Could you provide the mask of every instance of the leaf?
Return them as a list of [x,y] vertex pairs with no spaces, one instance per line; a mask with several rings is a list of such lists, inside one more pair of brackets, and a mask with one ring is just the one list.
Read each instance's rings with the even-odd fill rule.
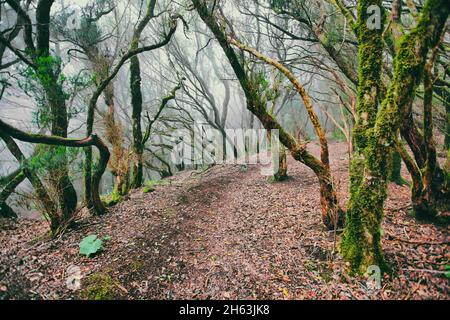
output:
[[79,245],[79,253],[88,257],[98,252],[102,249],[102,244],[103,244],[102,240],[97,238],[97,235],[89,235],[82,240]]

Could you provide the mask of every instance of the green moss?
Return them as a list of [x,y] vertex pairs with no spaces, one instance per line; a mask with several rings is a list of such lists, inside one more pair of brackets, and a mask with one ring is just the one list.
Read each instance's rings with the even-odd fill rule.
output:
[[389,178],[389,181],[393,182],[398,185],[401,186],[407,184],[407,183],[403,178],[401,175],[402,161],[401,155],[397,152],[393,153],[392,161]]
[[380,147],[378,144],[378,139],[373,130],[369,130],[366,134],[368,143],[364,153],[365,177],[356,178],[358,174],[362,175],[362,172],[352,172],[353,179],[357,179],[360,184],[359,188],[352,189],[352,193],[346,220],[346,227],[343,234],[340,247],[342,256],[346,260],[351,262],[351,268],[354,273],[364,274],[370,265],[377,265],[383,270],[387,270],[387,266],[384,259],[381,246],[381,225],[383,217],[383,205],[387,195],[387,181],[386,166],[389,162],[390,154],[390,149],[386,147]]
[[28,242],[28,245],[32,246],[44,240],[51,238],[51,232],[44,232],[44,233],[32,239]]
[[[380,97],[381,73],[384,45],[382,35],[383,25],[378,29],[369,29],[367,25],[368,17],[368,7],[374,5],[382,7],[382,0],[366,0],[364,1],[358,1],[358,19],[357,26],[359,43],[358,64],[358,75],[359,79],[358,90],[357,121],[354,130],[354,134],[355,144],[357,148],[362,149],[366,146],[366,130],[374,126]],[[383,16],[382,21],[384,20],[384,11],[382,11]]]
[[386,183],[382,173],[382,165],[386,164],[384,150],[379,150],[377,141],[379,137],[375,136],[373,128],[375,126],[381,92],[381,70],[384,46],[382,36],[383,28],[371,30],[367,27],[368,13],[368,6],[375,5],[381,7],[381,0],[358,1],[358,18],[357,27],[359,42],[358,67],[359,81],[358,90],[357,121],[353,133],[354,142],[356,150],[351,162],[350,175],[350,200],[346,218],[346,225],[340,246],[342,257],[350,262],[352,271],[362,274],[366,271],[367,267],[374,264],[379,265],[384,264],[380,242],[380,230],[383,212],[383,204],[386,197]]
[[186,195],[182,195],[178,197],[178,202],[182,204],[185,204],[189,203],[189,199]]
[[116,287],[113,280],[109,275],[101,274],[93,274],[86,279],[83,284],[85,286],[82,290],[81,295],[82,299],[91,300],[112,300],[116,299],[118,295]]
[[267,178],[267,181],[270,183],[284,182],[291,179],[287,174],[280,174],[282,175],[276,174],[278,175],[271,176]]
[[171,181],[162,179],[160,180],[150,180],[146,182],[144,187],[143,190],[144,193],[150,193],[155,191],[157,186],[161,186],[170,184],[170,182]]
[[114,192],[111,194],[106,196],[102,196],[101,199],[103,203],[104,203],[106,207],[111,207],[117,204],[122,201],[122,196],[115,192]]
[[132,270],[137,271],[139,271],[143,269],[145,265],[144,265],[143,261],[138,260],[134,260],[133,262],[132,260],[131,266]]
[[360,153],[355,153],[352,157],[350,165],[350,189],[351,203],[353,198],[353,197],[357,195],[361,184],[363,179],[364,163],[364,158],[362,154]]
[[155,191],[156,189],[153,187],[149,186],[145,186],[143,189],[143,193],[150,193]]
[[[392,153],[397,131],[401,123],[405,108],[411,100],[414,89],[420,79],[422,67],[423,48],[417,45],[417,36],[421,33],[426,34],[425,30],[416,30],[404,38],[399,46],[399,52],[395,59],[394,78],[379,111],[378,109],[383,93],[380,88],[383,47],[382,30],[369,30],[366,25],[367,17],[367,7],[371,5],[382,5],[380,0],[358,1],[359,62],[359,77],[357,115],[357,123],[354,130],[356,153],[352,160],[351,171],[351,195],[347,214],[346,227],[343,234],[340,248],[343,258],[351,263],[351,271],[360,274],[364,274],[369,266],[376,265],[384,271],[389,271],[382,252],[381,243],[382,232],[381,225],[384,213],[383,206],[387,196],[387,183],[393,162]],[[400,172],[401,159],[395,158],[394,169]]]

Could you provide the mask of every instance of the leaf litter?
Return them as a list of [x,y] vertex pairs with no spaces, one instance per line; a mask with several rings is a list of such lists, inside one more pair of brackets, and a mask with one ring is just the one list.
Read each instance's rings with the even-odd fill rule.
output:
[[[445,276],[450,264],[448,226],[419,223],[409,215],[410,190],[408,186],[390,185],[383,226],[383,248],[395,272],[392,276],[383,276],[380,289],[368,288],[365,277],[356,277],[348,274],[347,267],[338,254],[334,232],[325,230],[322,226],[318,193],[319,186],[312,171],[298,162],[288,159],[290,180],[279,183],[269,183],[256,165],[249,165],[245,171],[238,165],[218,165],[207,170],[182,172],[168,179],[150,194],[137,189],[131,193],[129,199],[115,206],[104,217],[82,217],[77,227],[56,239],[48,239],[48,224],[43,221],[20,219],[16,222],[0,220],[0,299],[80,299],[89,279],[94,275],[107,275],[115,287],[114,298],[125,299],[449,299],[449,279]],[[343,144],[335,143],[330,145],[333,172],[340,198],[346,200],[348,184],[348,161]],[[81,256],[78,245],[86,236],[94,234],[103,241],[102,251],[92,257]],[[79,274],[73,279],[82,281],[80,288],[69,285],[70,269],[79,268]],[[310,144],[312,151],[318,154],[318,146]]]

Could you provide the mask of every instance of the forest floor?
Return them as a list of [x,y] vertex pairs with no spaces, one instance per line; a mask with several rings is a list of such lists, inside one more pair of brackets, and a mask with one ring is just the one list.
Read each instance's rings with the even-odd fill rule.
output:
[[[221,165],[202,172],[198,171],[183,172],[165,180],[150,193],[144,193],[140,190],[132,192],[127,200],[114,207],[104,217],[87,217],[81,220],[77,228],[56,239],[48,240],[48,225],[43,221],[20,219],[16,222],[1,221],[0,226],[0,299],[34,298],[39,299],[106,298],[133,299],[394,299],[449,299],[449,279],[445,277],[445,267],[450,264],[448,226],[420,223],[408,215],[410,191],[408,186],[390,185],[383,228],[383,247],[394,271],[394,276],[385,276],[380,290],[367,288],[365,278],[349,276],[344,263],[335,249],[340,235],[324,230],[321,220],[317,181],[312,171],[300,163],[288,159],[290,180],[279,183],[270,183],[257,166]],[[334,143],[330,147],[333,171],[336,177],[341,199],[346,199],[348,164],[345,144]],[[109,238],[104,243],[104,250],[92,259],[79,255],[79,242],[90,233]],[[81,268],[81,289],[71,289],[65,284],[73,267]],[[311,144],[311,148],[317,154],[317,146]]]

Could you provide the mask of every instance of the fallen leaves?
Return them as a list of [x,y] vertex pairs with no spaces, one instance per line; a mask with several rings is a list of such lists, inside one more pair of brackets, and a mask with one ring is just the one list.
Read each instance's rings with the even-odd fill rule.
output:
[[[130,200],[119,204],[106,216],[90,218],[77,230],[70,231],[59,239],[50,240],[44,236],[48,227],[45,222],[22,220],[16,223],[0,221],[0,299],[23,298],[40,298],[65,299],[77,298],[78,291],[68,288],[68,266],[79,266],[82,277],[101,272],[107,272],[123,298],[134,299],[341,299],[449,299],[448,280],[445,276],[449,262],[447,227],[416,223],[407,213],[410,195],[409,187],[390,186],[384,229],[383,248],[398,275],[383,280],[381,290],[367,290],[366,279],[347,275],[347,266],[334,250],[334,234],[324,230],[320,217],[319,188],[313,172],[298,162],[289,159],[289,173],[291,179],[282,183],[268,183],[266,177],[261,176],[257,166],[249,166],[244,172],[237,166],[216,166],[203,173],[184,172],[170,178],[170,183],[158,186],[154,192],[147,194],[137,191],[130,195]],[[346,195],[348,166],[345,146],[333,143],[330,147],[334,175],[339,179],[339,194]],[[106,252],[89,259],[78,256],[78,244],[86,234],[108,235]],[[316,154],[320,151],[316,145],[309,145]]]

